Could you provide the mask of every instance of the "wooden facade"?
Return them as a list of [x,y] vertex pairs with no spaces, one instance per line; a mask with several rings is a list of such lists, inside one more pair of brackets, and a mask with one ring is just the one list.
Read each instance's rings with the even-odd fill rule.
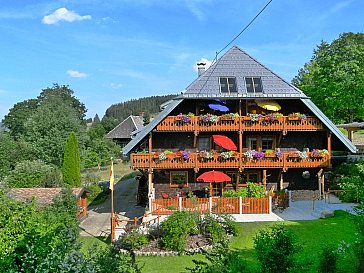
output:
[[[130,156],[131,168],[141,170],[147,185],[144,189],[147,193],[150,211],[163,210],[167,214],[176,209],[189,209],[187,194],[192,193],[200,197],[198,207],[203,211],[215,212],[211,205],[211,198],[223,197],[224,191],[246,186],[250,182],[262,184],[267,192],[282,189],[310,189],[315,190],[319,187],[316,174],[322,175],[324,169],[331,166],[333,147],[344,151],[353,150],[352,145],[315,105],[299,90],[269,70],[237,47],[233,47],[216,63],[189,86],[184,94],[164,105],[164,110],[133,139],[122,151]],[[200,183],[196,178],[203,173],[210,170],[222,171],[232,178],[230,183]],[[233,199],[221,198],[224,209],[231,213],[236,213],[238,206]],[[231,150],[215,142],[216,134],[230,139],[234,146]],[[238,210],[243,213],[267,213],[256,208],[250,211]],[[210,187],[209,196],[204,195],[206,187]]]

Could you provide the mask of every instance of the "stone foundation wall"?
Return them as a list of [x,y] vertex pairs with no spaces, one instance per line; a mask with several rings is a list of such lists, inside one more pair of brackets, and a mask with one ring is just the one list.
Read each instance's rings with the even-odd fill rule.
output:
[[319,200],[319,191],[317,190],[295,190],[291,191],[291,200],[293,201],[310,200]]

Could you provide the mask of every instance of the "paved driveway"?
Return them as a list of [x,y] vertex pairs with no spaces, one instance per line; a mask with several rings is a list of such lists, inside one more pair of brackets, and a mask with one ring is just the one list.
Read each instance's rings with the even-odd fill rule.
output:
[[[140,206],[136,206],[136,200],[137,188],[138,182],[134,178],[130,179],[119,182],[115,185],[114,192],[114,207],[115,211],[118,215],[119,219],[132,219],[135,217],[139,217],[144,214],[145,208]],[[87,208],[88,212],[88,217],[80,223],[81,232],[81,236],[108,236],[111,231],[111,196],[109,196],[106,201],[102,204],[95,206],[90,206]]]

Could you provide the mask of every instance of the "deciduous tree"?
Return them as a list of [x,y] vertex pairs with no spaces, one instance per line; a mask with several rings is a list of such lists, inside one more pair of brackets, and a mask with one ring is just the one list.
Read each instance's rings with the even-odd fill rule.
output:
[[330,119],[337,123],[357,121],[364,119],[364,106],[363,102],[364,98],[364,33],[350,33],[342,33],[339,38],[334,40],[332,43],[322,42],[315,50],[313,56],[309,62],[305,64],[298,74],[293,80],[292,83],[306,93],[312,100]]
[[87,140],[86,127],[78,117],[73,108],[63,103],[63,101],[59,99],[53,99],[41,104],[31,118],[30,116],[25,125],[26,131],[25,139],[33,145],[35,151],[35,155],[37,158],[60,167],[62,164],[64,148],[64,145],[71,131],[76,133],[80,147],[83,147]]

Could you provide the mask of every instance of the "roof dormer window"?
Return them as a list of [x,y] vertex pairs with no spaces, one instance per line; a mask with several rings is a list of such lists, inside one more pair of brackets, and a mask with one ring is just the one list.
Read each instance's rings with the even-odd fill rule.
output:
[[220,88],[220,92],[223,93],[236,93],[237,91],[236,82],[236,78],[234,77],[221,77],[219,78]]
[[259,77],[245,77],[246,88],[248,93],[261,93],[262,91],[262,85],[261,78]]

